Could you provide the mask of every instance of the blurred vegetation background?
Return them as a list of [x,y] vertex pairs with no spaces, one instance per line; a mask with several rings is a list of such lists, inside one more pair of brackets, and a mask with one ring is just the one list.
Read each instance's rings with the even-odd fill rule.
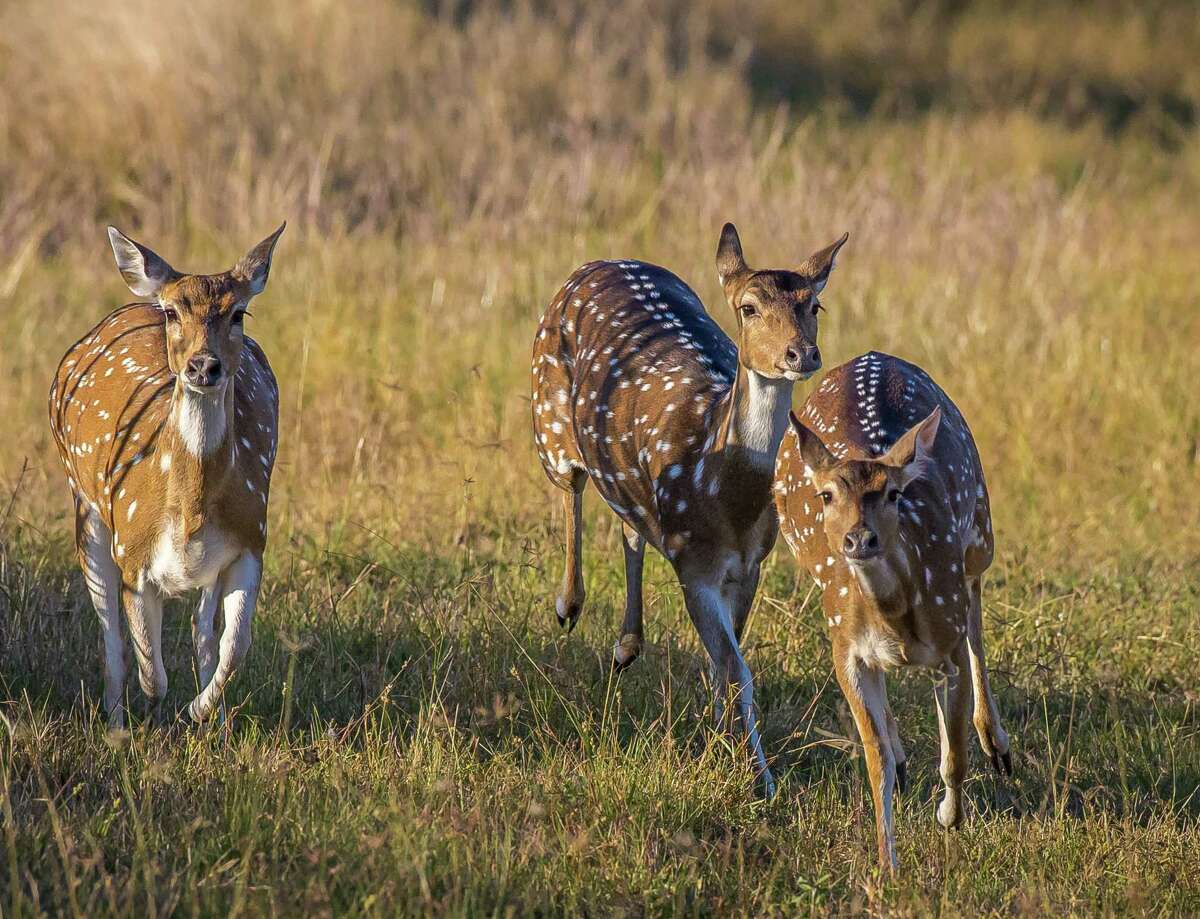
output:
[[[1200,8],[1189,2],[826,2],[822,0],[455,3],[201,0],[191,3],[0,0],[0,670],[9,873],[0,900],[19,910],[124,912],[146,902],[161,910],[793,912],[797,909],[1079,913],[1197,909],[1200,748],[1193,649],[1200,644],[1200,314],[1196,265],[1200,223]],[[921,363],[956,400],[975,432],[992,491],[999,556],[985,596],[993,670],[1023,769],[1016,788],[972,784],[973,827],[946,839],[931,829],[937,739],[925,676],[900,679],[893,695],[911,754],[926,765],[900,829],[903,880],[887,885],[871,874],[870,806],[830,674],[816,599],[780,546],[771,558],[748,649],[784,794],[769,808],[751,800],[742,758],[705,732],[698,650],[665,564],[648,565],[648,655],[616,685],[604,668],[622,596],[616,520],[588,499],[588,612],[567,641],[553,627],[552,594],[562,556],[558,504],[538,466],[529,434],[528,352],[541,310],[574,267],[589,258],[639,257],[676,270],[729,327],[712,262],[723,221],[737,222],[751,265],[787,267],[848,229],[851,240],[826,293],[820,344],[830,366],[872,347]],[[283,438],[273,486],[267,583],[232,739],[142,733],[110,745],[93,719],[101,666],[95,626],[72,556],[67,490],[53,455],[43,400],[65,347],[129,295],[114,268],[103,227],[112,222],[186,271],[221,271],[285,217],[290,223],[250,328],[281,378]],[[180,605],[167,634],[173,701],[184,705],[191,691],[189,625]]]

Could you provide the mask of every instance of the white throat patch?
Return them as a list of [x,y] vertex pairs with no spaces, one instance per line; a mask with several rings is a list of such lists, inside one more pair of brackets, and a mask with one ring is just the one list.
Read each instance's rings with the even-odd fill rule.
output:
[[184,385],[178,385],[173,397],[172,408],[172,420],[187,450],[195,456],[206,456],[215,451],[224,438],[227,425],[225,406],[225,386],[215,393],[202,395],[191,391]]
[[736,442],[747,450],[752,462],[760,468],[773,469],[777,453],[788,423],[788,414],[791,407],[793,382],[785,379],[770,379],[747,369],[745,375],[748,385],[744,413],[735,419],[734,432]]

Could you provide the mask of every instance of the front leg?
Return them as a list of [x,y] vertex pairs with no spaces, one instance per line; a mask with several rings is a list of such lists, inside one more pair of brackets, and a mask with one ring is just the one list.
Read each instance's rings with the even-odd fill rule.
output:
[[245,657],[251,642],[251,628],[261,577],[261,559],[250,552],[243,552],[223,572],[220,579],[224,617],[224,625],[220,641],[218,662],[211,679],[189,706],[189,716],[196,722],[204,722],[223,699],[225,686]]
[[700,573],[711,567],[700,565],[696,574],[681,570],[680,579],[689,615],[709,656],[714,676],[714,692],[717,696],[718,712],[722,710],[726,692],[731,693],[740,720],[754,757],[756,773],[763,786],[764,796],[769,799],[775,795],[775,783],[766,760],[757,726],[752,676],[742,654],[733,629],[731,604],[720,588],[724,572],[716,583]]
[[[845,600],[835,599],[834,590],[830,589],[822,593],[822,607],[829,631],[831,643],[836,646],[841,640],[848,648],[848,640],[840,638],[841,634],[852,627],[850,623],[857,618],[851,607],[847,606]],[[904,794],[907,790],[907,758],[900,736],[898,724],[885,694],[884,703],[887,730],[886,735],[895,764],[896,790]]]
[[888,703],[886,710],[889,737],[893,754],[896,764],[896,788],[902,794],[907,792],[907,779],[906,756],[899,733],[898,724]]
[[896,761],[891,744],[888,724],[886,690],[883,671],[866,665],[858,658],[851,655],[849,640],[836,634],[833,647],[835,674],[850,708],[863,745],[876,818],[877,846],[880,864],[894,871],[897,866],[895,847],[893,810],[893,792],[897,780]]
[[941,749],[940,773],[945,785],[945,793],[937,811],[938,822],[946,829],[954,828],[962,819],[961,789],[967,766],[967,739],[971,697],[971,690],[967,669],[969,665],[965,642],[960,642],[943,668],[943,678],[935,687]]
[[[222,598],[221,578],[219,574],[214,583],[203,588],[199,602],[193,614],[193,626],[192,630],[198,681],[197,692],[202,691],[211,681],[216,670],[219,657],[219,650],[214,628],[215,615]],[[224,702],[221,706],[223,719]]]

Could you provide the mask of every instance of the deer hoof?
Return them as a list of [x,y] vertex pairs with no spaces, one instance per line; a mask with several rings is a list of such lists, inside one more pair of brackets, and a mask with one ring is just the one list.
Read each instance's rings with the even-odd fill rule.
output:
[[612,661],[612,669],[618,673],[624,670],[629,666],[641,655],[641,637],[630,633],[623,635],[614,645]]
[[1001,754],[993,753],[992,758],[993,765],[998,774],[1011,778],[1013,775],[1013,767],[1010,751],[1006,751]]
[[759,780],[761,784],[762,796],[765,801],[769,801],[773,800],[776,794],[776,784],[770,772],[766,771],[759,776]]
[[948,792],[937,808],[937,818],[940,825],[947,830],[953,829],[960,823],[962,816],[962,810],[957,796]]
[[906,762],[901,761],[896,764],[896,788],[902,794],[906,793],[908,789],[907,773]]
[[569,634],[576,625],[583,606],[583,600],[571,601],[561,596],[556,599],[556,614],[560,627],[565,628]]

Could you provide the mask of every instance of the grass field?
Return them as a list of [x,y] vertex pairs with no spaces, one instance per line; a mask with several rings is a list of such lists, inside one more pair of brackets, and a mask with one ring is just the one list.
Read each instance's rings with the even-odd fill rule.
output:
[[[445,4],[204,1],[187,5],[54,1],[38,17],[0,3],[0,821],[2,915],[780,914],[1197,914],[1200,906],[1200,313],[1196,267],[1200,190],[1200,17],[1189,4],[783,3]],[[552,604],[562,558],[561,511],[531,446],[528,355],[541,310],[572,269],[587,258],[637,256],[679,272],[728,327],[712,261],[721,222],[737,222],[751,265],[787,267],[847,229],[852,236],[823,298],[821,346],[829,367],[872,347],[921,363],[953,396],[973,428],[988,476],[999,551],[983,595],[993,685],[1014,744],[1015,779],[1001,782],[973,753],[966,828],[947,835],[936,826],[937,730],[927,674],[894,677],[890,692],[909,753],[911,789],[898,806],[899,875],[875,869],[871,802],[853,728],[832,676],[817,595],[780,545],[770,559],[745,644],[780,794],[769,804],[755,799],[747,754],[711,732],[702,652],[663,560],[647,563],[647,653],[617,680],[607,668],[624,594],[615,517],[589,495],[585,552],[589,605],[573,635],[559,633]],[[70,507],[45,418],[45,389],[64,349],[127,295],[102,231],[112,221],[187,271],[220,271],[286,217],[290,223],[248,329],[268,352],[282,386],[282,439],[272,495],[267,570],[248,664],[233,683],[229,729],[103,729],[99,631],[72,555]],[[188,604],[173,603],[165,627],[172,710],[194,694]]]

